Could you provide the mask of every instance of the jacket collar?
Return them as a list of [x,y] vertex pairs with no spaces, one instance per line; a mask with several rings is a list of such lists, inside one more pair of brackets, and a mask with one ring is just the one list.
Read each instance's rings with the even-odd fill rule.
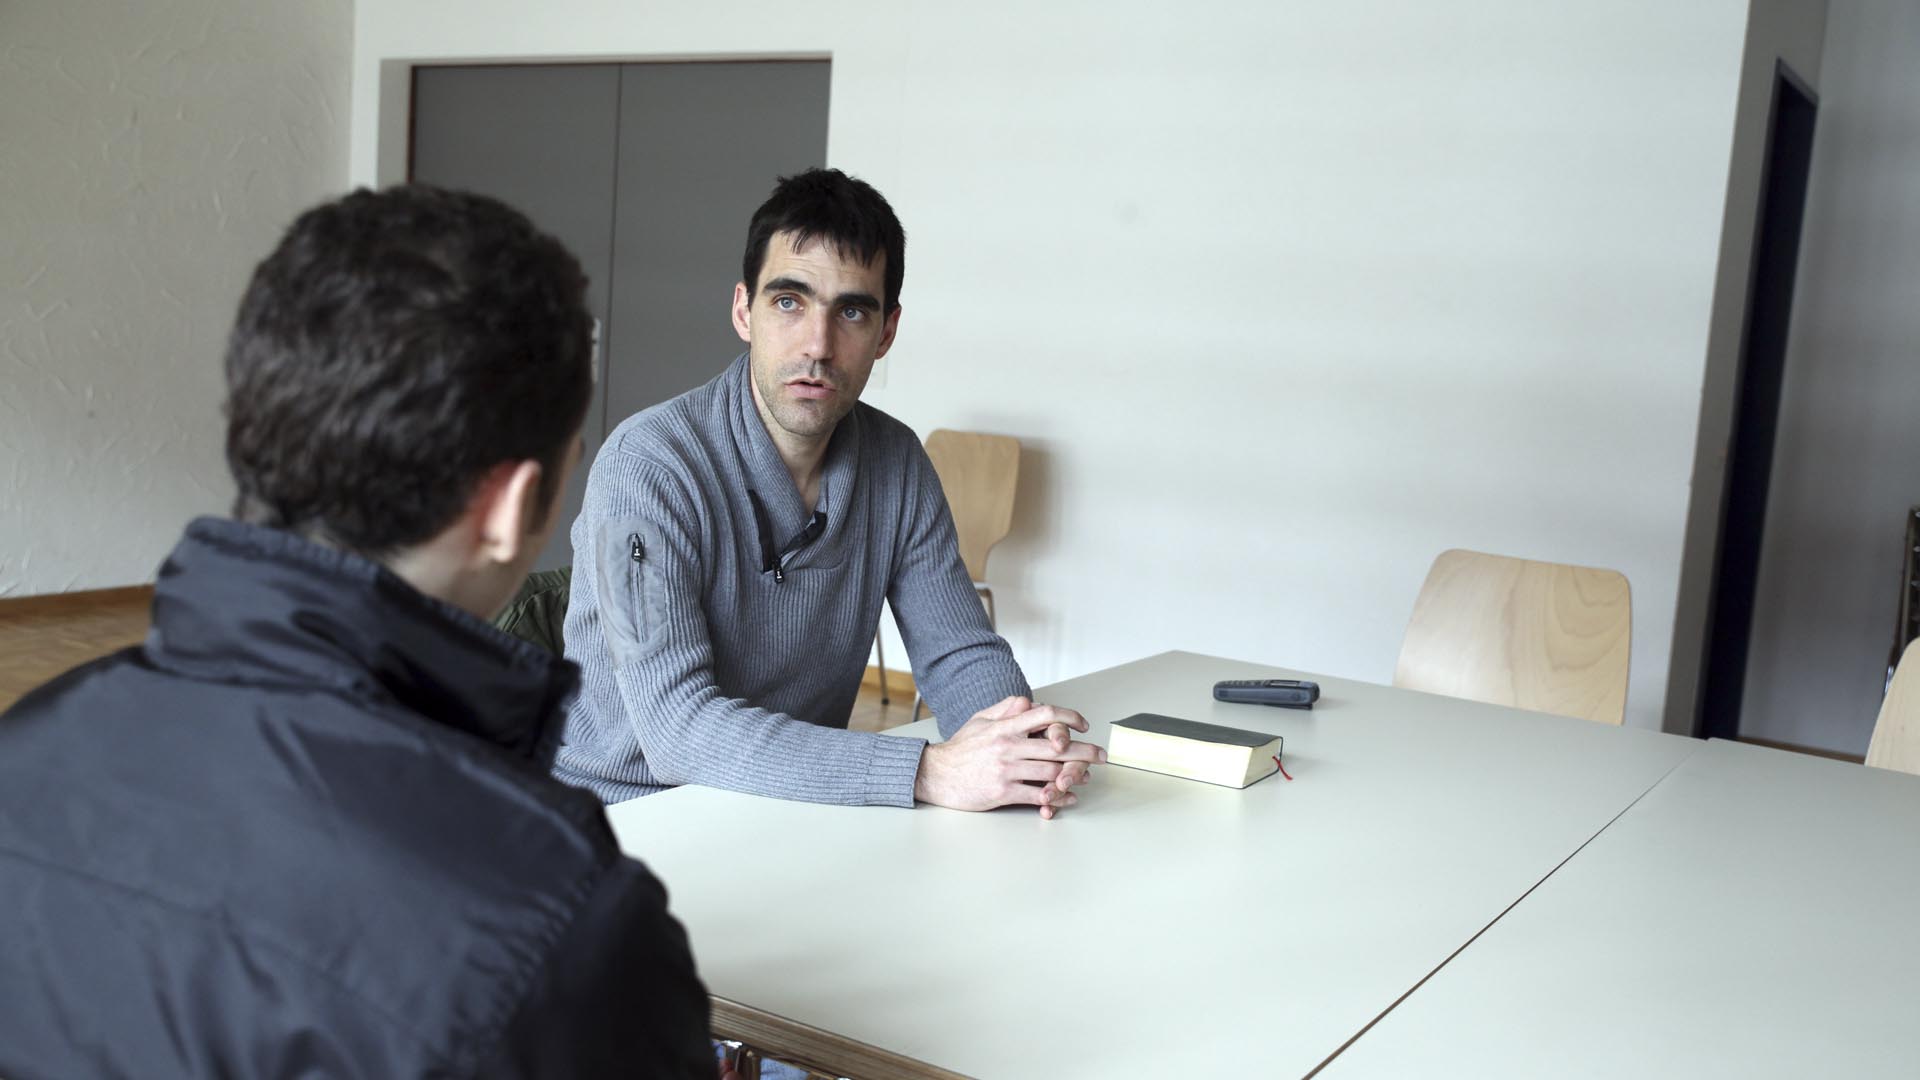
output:
[[287,532],[212,517],[194,520],[160,569],[146,654],[161,668],[216,681],[330,689],[365,700],[388,700],[431,721],[474,735],[545,765],[558,740],[560,708],[578,686],[578,667],[442,601],[426,596],[380,565],[359,556],[319,545]]
[[816,508],[827,514],[826,531],[816,552],[836,547],[848,516],[859,469],[863,405],[857,404],[836,426],[823,461],[818,507],[804,506],[799,492],[775,446],[753,398],[749,354],[743,352],[720,377],[721,396],[733,444],[742,463],[747,486],[757,493],[780,540],[802,530]]

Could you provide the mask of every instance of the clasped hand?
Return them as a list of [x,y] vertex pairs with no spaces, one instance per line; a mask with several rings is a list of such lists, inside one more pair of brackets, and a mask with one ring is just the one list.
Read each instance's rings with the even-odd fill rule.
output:
[[1106,762],[1106,751],[1097,745],[1073,740],[1070,732],[1087,732],[1089,723],[1075,710],[1033,704],[1027,697],[1010,697],[972,717],[945,742],[929,744],[922,757],[913,792],[917,800],[956,809],[985,810],[1006,805],[1035,805],[1046,820],[1078,800],[1072,788],[1088,780],[1092,764]]

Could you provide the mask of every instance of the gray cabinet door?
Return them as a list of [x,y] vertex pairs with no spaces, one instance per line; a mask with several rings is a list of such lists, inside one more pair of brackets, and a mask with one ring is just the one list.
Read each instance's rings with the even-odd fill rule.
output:
[[830,64],[824,61],[628,64],[622,70],[617,208],[606,417],[609,431],[632,414],[709,380],[745,348],[731,326],[729,313],[751,213],[767,198],[777,178],[825,164]]
[[[608,320],[614,218],[620,71],[616,65],[427,66],[415,70],[411,177],[414,181],[491,195],[522,211],[576,255],[589,277],[589,305],[604,328]],[[583,428],[584,456],[558,506],[559,523],[535,568],[544,569],[572,563],[568,529],[579,512],[589,464],[605,435],[606,352],[603,344],[594,393]]]
[[590,278],[589,303],[602,324],[601,365],[583,435],[585,455],[564,496],[559,527],[536,566],[543,569],[571,563],[568,529],[579,511],[588,469],[606,434],[626,417],[710,379],[744,348],[730,325],[729,310],[751,212],[767,197],[777,177],[825,164],[830,66],[827,61],[614,64],[468,65],[416,68],[410,174],[414,181],[490,194],[518,208],[579,256]]

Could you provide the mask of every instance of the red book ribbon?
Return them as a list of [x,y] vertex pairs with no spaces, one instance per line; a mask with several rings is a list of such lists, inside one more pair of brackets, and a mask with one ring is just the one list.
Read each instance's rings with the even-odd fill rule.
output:
[[1290,782],[1293,778],[1286,771],[1278,755],[1274,755],[1273,759],[1282,776]]

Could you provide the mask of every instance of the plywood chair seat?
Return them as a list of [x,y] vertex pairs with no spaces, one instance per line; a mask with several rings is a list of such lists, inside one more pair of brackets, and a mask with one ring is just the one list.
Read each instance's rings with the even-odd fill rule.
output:
[[1403,641],[1393,680],[1396,686],[1612,724],[1623,723],[1631,642],[1630,583],[1618,572],[1453,549],[1437,556],[1417,599]]
[[1864,762],[1870,766],[1920,775],[1920,649],[1910,644],[1903,652],[1882,704]]

